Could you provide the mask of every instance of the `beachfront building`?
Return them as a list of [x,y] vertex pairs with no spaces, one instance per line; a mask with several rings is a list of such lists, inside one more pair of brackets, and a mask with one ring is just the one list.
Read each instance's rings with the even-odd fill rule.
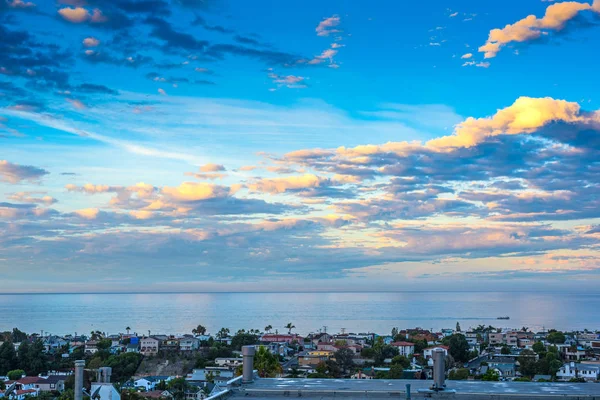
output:
[[153,337],[146,337],[140,339],[140,353],[144,355],[156,355],[158,352],[159,348],[160,340],[157,339]]

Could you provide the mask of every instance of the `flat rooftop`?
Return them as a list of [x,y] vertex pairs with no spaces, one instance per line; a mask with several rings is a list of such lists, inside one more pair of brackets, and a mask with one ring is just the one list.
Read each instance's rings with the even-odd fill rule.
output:
[[304,397],[327,398],[331,397],[358,398],[386,398],[391,397],[406,398],[406,385],[410,383],[412,398],[430,397],[434,398],[479,399],[509,399],[513,400],[558,397],[569,400],[573,399],[600,400],[600,383],[558,383],[512,382],[452,381],[446,381],[447,392],[427,393],[419,390],[427,390],[433,384],[433,380],[362,380],[340,379],[256,379],[253,383],[231,388],[229,396],[235,396],[252,397],[256,399],[268,399],[288,397]]

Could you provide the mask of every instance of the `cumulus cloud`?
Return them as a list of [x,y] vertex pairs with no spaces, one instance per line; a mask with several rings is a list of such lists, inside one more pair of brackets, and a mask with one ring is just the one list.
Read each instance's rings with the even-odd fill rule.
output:
[[51,205],[57,202],[58,200],[52,197],[47,195],[43,192],[19,192],[8,195],[8,199],[17,202],[21,203],[38,204]]
[[510,106],[500,110],[493,116],[488,118],[469,118],[456,127],[453,135],[431,140],[426,145],[433,148],[462,147],[470,147],[482,142],[485,138],[505,134],[511,134],[530,133],[550,123],[557,122],[590,124],[597,127],[600,123],[600,113],[586,113],[582,112],[579,104],[562,100],[557,100],[548,97],[540,98],[520,97]]
[[83,45],[86,47],[95,47],[99,45],[100,43],[101,42],[97,39],[93,37],[88,37],[83,40]]
[[49,173],[47,170],[33,166],[25,165],[21,165],[9,162],[6,160],[0,160],[0,181],[16,184],[25,181],[36,181]]
[[210,163],[203,165],[199,168],[201,172],[216,172],[225,171],[226,169],[223,165],[211,163]]
[[515,42],[517,43],[530,41],[552,32],[558,32],[564,29],[567,23],[575,18],[583,11],[591,10],[600,13],[600,2],[595,0],[593,4],[573,1],[562,2],[553,4],[547,7],[545,14],[542,18],[538,18],[534,15],[530,15],[525,18],[518,21],[513,24],[509,24],[504,27],[491,30],[488,38],[485,44],[478,49],[479,52],[484,53],[484,58],[494,58],[505,45]]
[[81,23],[89,20],[91,16],[87,9],[80,7],[70,8],[72,7],[64,7],[66,8],[59,9],[58,12],[61,17],[66,20],[73,23]]
[[304,83],[306,78],[301,76],[291,75],[279,75],[273,72],[269,72],[268,76],[276,85],[280,87],[295,88],[305,88],[308,86]]
[[340,24],[340,17],[336,15],[332,16],[333,17],[326,18],[319,23],[316,30],[318,36],[328,36],[332,34],[338,33],[342,32],[340,30],[335,28]]
[[248,188],[253,191],[264,192],[272,194],[281,193],[288,191],[305,189],[318,187],[329,182],[328,178],[323,178],[312,174],[306,174],[302,175],[282,178],[264,178],[248,185]]
[[468,59],[472,58],[473,54],[471,53],[467,53],[463,55],[462,54],[461,59]]

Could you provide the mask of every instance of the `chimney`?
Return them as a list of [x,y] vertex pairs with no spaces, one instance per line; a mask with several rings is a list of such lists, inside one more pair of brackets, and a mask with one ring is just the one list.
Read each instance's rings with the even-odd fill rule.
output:
[[97,370],[97,383],[110,383],[112,369],[109,367],[102,367]]
[[437,391],[444,390],[445,386],[445,354],[444,350],[440,349],[435,349],[432,351],[433,367],[433,378],[434,382],[433,389]]
[[74,394],[74,400],[83,400],[83,377],[84,373],[85,361],[83,360],[76,360],[75,363],[75,371]]
[[254,356],[256,351],[255,346],[242,346],[243,366],[243,372],[242,383],[249,383],[253,382],[254,378]]

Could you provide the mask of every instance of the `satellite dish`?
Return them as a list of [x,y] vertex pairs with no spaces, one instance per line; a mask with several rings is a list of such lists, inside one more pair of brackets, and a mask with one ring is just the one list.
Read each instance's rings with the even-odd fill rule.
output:
[[13,382],[6,390],[4,394],[4,396],[8,397],[10,395],[15,391],[16,386],[17,382]]
[[92,400],[96,399],[100,399],[100,397],[99,393],[102,387],[103,386],[99,386],[94,392],[91,397]]

